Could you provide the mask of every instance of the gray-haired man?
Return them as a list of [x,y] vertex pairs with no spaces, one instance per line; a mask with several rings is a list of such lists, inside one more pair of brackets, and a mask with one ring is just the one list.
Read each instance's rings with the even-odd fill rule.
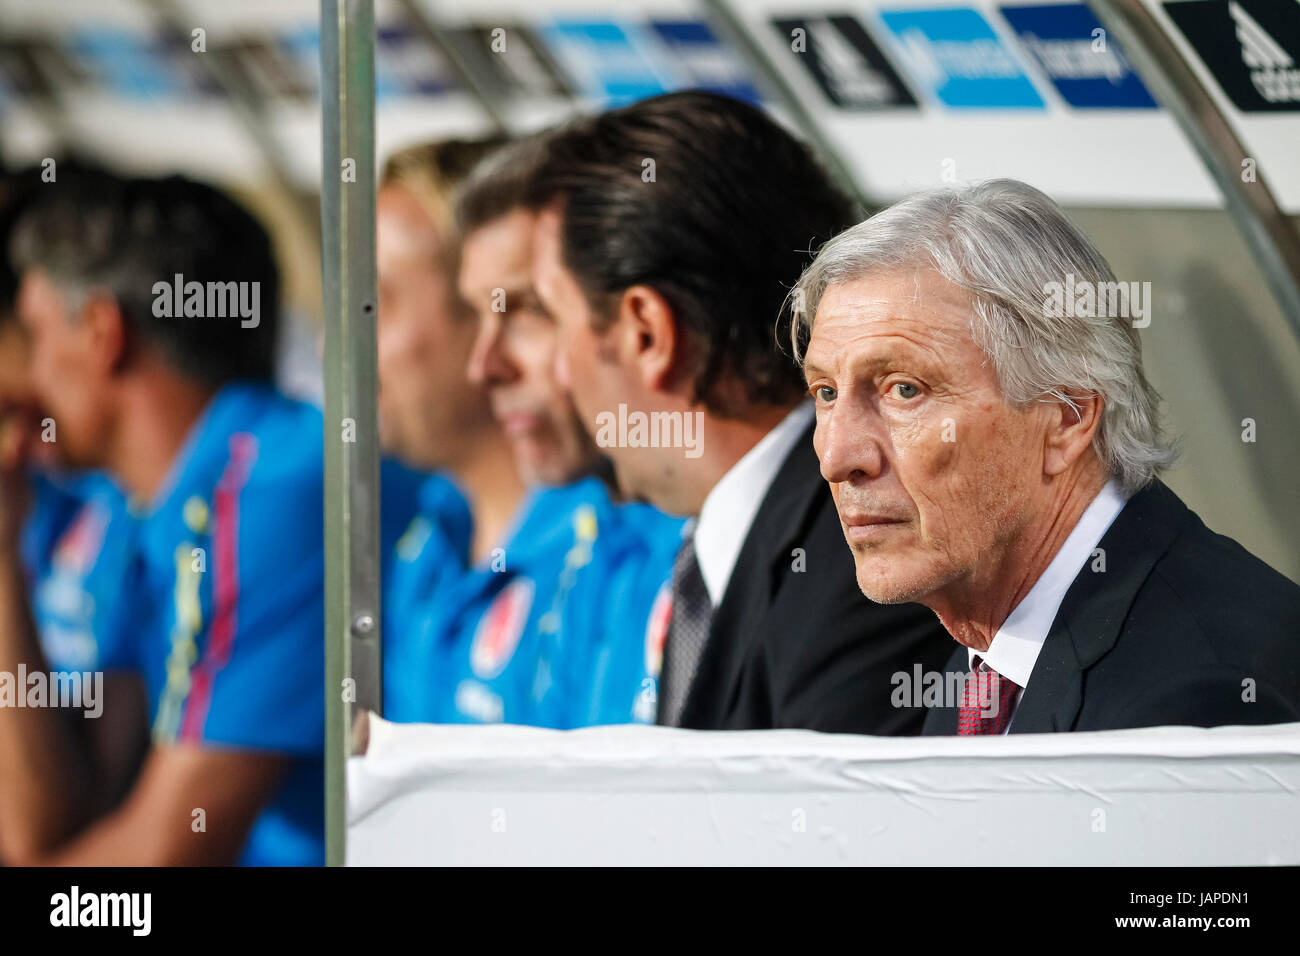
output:
[[936,693],[924,734],[1030,733],[1166,725],[1259,724],[1300,720],[1300,587],[1204,524],[1156,476],[1174,457],[1157,424],[1158,397],[1143,375],[1133,302],[1100,254],[1047,196],[1022,183],[1002,179],[962,190],[938,190],[908,198],[828,242],[793,294],[803,313],[794,333],[817,409],[815,445],[866,595],[878,602],[916,601],[931,607],[960,646],[947,669],[963,676],[955,700]]

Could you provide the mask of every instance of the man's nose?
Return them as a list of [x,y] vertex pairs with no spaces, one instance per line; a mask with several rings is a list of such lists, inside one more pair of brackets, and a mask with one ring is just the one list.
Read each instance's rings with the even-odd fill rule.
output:
[[879,425],[870,411],[848,405],[838,405],[822,412],[816,427],[814,444],[819,456],[822,476],[830,483],[854,482],[878,477],[884,469],[885,455]]
[[478,332],[471,351],[466,371],[469,382],[477,386],[482,386],[511,380],[513,376],[513,368],[503,353],[501,328],[502,324],[499,318],[481,319]]
[[554,364],[554,374],[558,386],[566,392],[571,391],[571,381],[570,368],[567,351],[562,345],[557,351]]

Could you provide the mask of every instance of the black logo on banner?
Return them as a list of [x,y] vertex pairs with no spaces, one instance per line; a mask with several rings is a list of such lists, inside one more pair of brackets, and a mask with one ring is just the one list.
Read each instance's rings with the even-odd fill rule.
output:
[[1213,74],[1226,94],[1240,111],[1300,111],[1300,3],[1275,0],[1180,0],[1163,4],[1167,12]]
[[832,103],[844,109],[866,110],[896,107],[916,107],[916,101],[862,25],[850,15],[834,15],[796,19],[775,19],[773,24],[796,59],[801,60]]

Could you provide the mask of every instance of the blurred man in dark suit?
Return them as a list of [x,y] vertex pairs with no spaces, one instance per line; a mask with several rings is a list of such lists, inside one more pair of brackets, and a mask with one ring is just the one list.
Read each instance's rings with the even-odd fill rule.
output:
[[881,606],[863,598],[856,588],[830,495],[820,476],[811,442],[813,414],[797,369],[776,338],[790,327],[784,297],[810,258],[808,250],[854,220],[854,210],[801,143],[752,106],[714,94],[688,91],[654,98],[589,119],[557,136],[531,201],[539,210],[532,276],[540,301],[561,327],[560,377],[568,385],[585,426],[613,460],[621,489],[670,513],[694,517],[673,569],[671,615],[659,688],[658,723],[700,729],[796,728],[878,734],[918,733],[922,714],[890,705],[895,674],[944,660],[946,637],[932,613],[917,605]]
[[942,685],[960,692],[929,698],[925,734],[983,734],[1102,730],[1158,725],[1257,724],[1300,720],[1300,588],[1228,538],[1212,533],[1157,477],[1174,457],[1158,426],[1158,397],[1145,378],[1136,328],[1145,322],[1146,294],[1139,283],[1118,283],[1107,262],[1046,195],[1022,183],[1002,179],[962,190],[941,190],[910,197],[828,242],[793,294],[804,310],[796,327],[796,348],[807,338],[803,372],[817,404],[816,446],[866,595],[880,602],[920,601],[933,609],[959,645]]

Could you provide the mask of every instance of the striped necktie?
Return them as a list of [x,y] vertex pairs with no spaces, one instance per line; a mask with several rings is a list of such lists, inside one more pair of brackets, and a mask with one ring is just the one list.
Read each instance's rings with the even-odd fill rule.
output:
[[709,636],[713,607],[697,560],[692,529],[684,538],[673,565],[671,581],[672,609],[664,651],[664,672],[661,680],[657,719],[659,725],[679,726],[683,708]]
[[1011,720],[1018,685],[989,668],[977,655],[973,660],[973,668],[967,675],[958,714],[958,735],[999,735],[1004,733]]

